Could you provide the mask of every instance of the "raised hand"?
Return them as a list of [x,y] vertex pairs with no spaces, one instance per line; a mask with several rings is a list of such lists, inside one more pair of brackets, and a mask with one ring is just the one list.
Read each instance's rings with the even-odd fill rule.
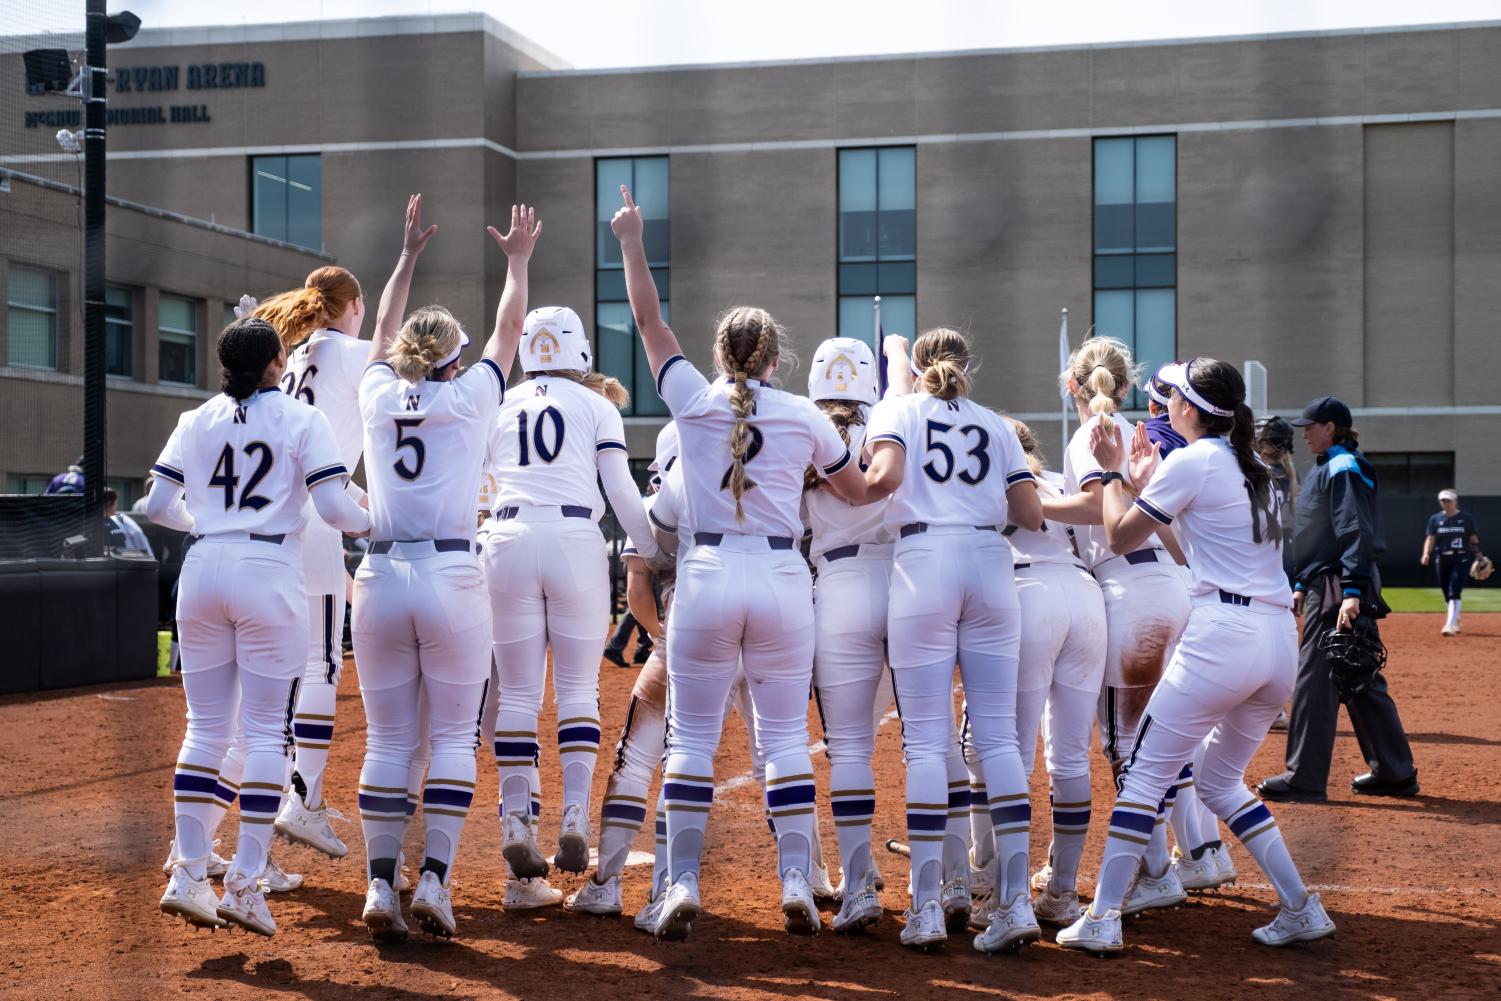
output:
[[1143,491],[1155,472],[1160,460],[1160,449],[1149,437],[1144,423],[1138,421],[1133,434],[1130,449],[1128,470],[1132,484],[1138,494]]
[[486,231],[503,251],[509,260],[527,260],[531,255],[542,230],[542,224],[536,221],[534,208],[523,204],[518,206],[513,204],[509,231],[503,235],[494,226],[487,226]]
[[1090,432],[1090,448],[1097,462],[1106,470],[1120,470],[1125,451],[1118,426],[1111,420],[1102,419],[1096,421]]
[[615,214],[611,222],[612,232],[622,244],[631,241],[641,241],[644,225],[640,209],[634,202],[627,186],[621,184],[620,189],[624,204]]
[[429,241],[436,233],[438,229],[436,224],[423,229],[420,218],[422,194],[411,195],[406,209],[403,245],[403,253],[414,258],[421,254]]
[[889,358],[895,357],[906,358],[910,353],[910,342],[908,338],[899,334],[889,334],[884,337],[882,346],[883,354]]

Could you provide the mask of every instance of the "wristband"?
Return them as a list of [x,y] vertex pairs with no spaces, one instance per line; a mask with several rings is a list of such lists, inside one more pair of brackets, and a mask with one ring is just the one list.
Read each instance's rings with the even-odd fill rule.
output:
[[1107,471],[1101,474],[1100,481],[1101,485],[1105,486],[1114,481],[1126,482],[1127,477],[1118,471]]

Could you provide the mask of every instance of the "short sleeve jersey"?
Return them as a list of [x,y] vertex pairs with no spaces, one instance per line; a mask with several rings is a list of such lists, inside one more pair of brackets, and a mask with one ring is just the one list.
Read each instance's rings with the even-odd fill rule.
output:
[[1478,534],[1475,521],[1472,515],[1464,511],[1458,511],[1452,516],[1447,516],[1441,512],[1432,515],[1428,524],[1427,534],[1435,537],[1435,552],[1440,555],[1463,555],[1469,550],[1469,538]]
[[[889,526],[885,525],[885,513],[889,498],[863,506],[850,505],[828,489],[823,487],[806,493],[804,501],[808,526],[812,533],[810,556],[814,560],[830,550],[852,545],[891,543],[895,538]],[[861,455],[869,426],[862,424],[848,428],[851,455],[857,457]],[[861,407],[868,421],[870,407]]]
[[1246,481],[1227,442],[1218,436],[1205,436],[1172,453],[1161,464],[1134,504],[1160,525],[1171,525],[1186,555],[1192,579],[1191,594],[1198,595],[1221,590],[1287,607],[1291,605],[1289,584],[1283,568],[1281,550],[1267,537],[1267,526],[1277,513],[1258,510],[1253,528],[1251,495]]
[[[1096,423],[1102,420],[1111,420],[1117,424],[1128,450],[1134,428],[1118,414],[1098,415],[1083,423],[1071,438],[1065,453],[1064,464],[1065,493],[1069,495],[1081,492],[1084,487],[1100,478],[1104,471],[1095,458],[1089,444],[1090,434]],[[1080,555],[1088,569],[1093,570],[1106,560],[1113,557],[1102,525],[1076,526],[1075,533]],[[1160,541],[1153,535],[1142,547],[1162,549]],[[1127,458],[1123,455],[1121,467],[1117,471],[1128,475]]]
[[[1045,520],[1041,529],[1035,531],[1007,525],[1005,532],[1014,552],[1014,560],[1019,569],[1022,564],[1053,564],[1076,565],[1080,562],[1074,551],[1070,526]],[[1062,494],[1063,477],[1056,472],[1044,471],[1041,477],[1054,494]]]
[[734,496],[730,487],[731,456],[730,439],[735,419],[729,398],[734,384],[724,377],[710,382],[681,355],[667,359],[658,374],[658,390],[676,420],[680,438],[681,457],[675,468],[682,470],[684,507],[678,525],[691,533],[706,532],[799,539],[802,533],[801,504],[805,471],[812,465],[827,476],[838,472],[852,460],[849,449],[823,414],[809,401],[751,379],[755,400],[749,420],[751,440],[744,468],[750,484],[741,498],[745,518],[737,520]]
[[347,479],[348,473],[326,416],[270,386],[239,402],[221,394],[183,415],[151,471],[153,475],[185,487],[185,503],[194,520],[197,535],[231,532],[300,535],[306,523],[305,507],[309,489],[327,479]]
[[598,454],[608,450],[626,451],[621,413],[601,395],[569,379],[538,375],[509,389],[494,432],[491,448],[497,487],[491,510],[518,505],[554,506],[571,505],[590,508],[596,521],[602,516],[605,506],[598,487]]
[[873,408],[866,437],[867,447],[890,440],[905,449],[903,483],[892,495],[886,511],[886,526],[894,533],[907,524],[921,522],[935,525],[1004,526],[1007,520],[1006,491],[1014,485],[1035,480],[1013,427],[994,412],[964,397],[946,401],[921,392],[882,400]]
[[370,365],[360,385],[360,403],[364,425],[364,451],[374,541],[412,541],[446,539],[474,539],[475,503],[486,460],[486,448],[504,397],[504,380],[497,364],[487,358],[450,381],[406,382],[384,361]]
[[363,444],[363,425],[359,403],[359,386],[369,364],[370,343],[331,329],[319,329],[292,353],[280,385],[284,392],[316,407],[328,418],[346,466],[352,473],[358,465]]

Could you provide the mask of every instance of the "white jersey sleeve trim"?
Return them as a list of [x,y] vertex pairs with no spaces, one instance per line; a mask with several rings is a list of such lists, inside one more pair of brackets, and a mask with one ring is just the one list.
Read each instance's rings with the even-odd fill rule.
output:
[[305,485],[310,488],[321,481],[338,476],[350,476],[345,464],[339,463],[328,465],[308,473],[305,478]]
[[185,477],[182,471],[159,462],[152,465],[150,470],[153,475],[158,476],[175,483],[181,486],[185,486]]
[[484,368],[491,372],[498,386],[499,400],[503,404],[505,396],[505,380],[504,375],[496,362],[489,358],[482,358],[479,362],[476,367]]
[[867,446],[878,441],[891,441],[901,446],[905,452],[906,444],[903,438],[898,434],[894,432],[887,432],[870,436],[867,440]]
[[664,383],[668,374],[674,366],[681,362],[686,362],[685,356],[679,354],[670,357],[664,362],[656,377],[656,387],[659,395],[661,394]]
[[845,467],[851,460],[851,454],[850,449],[846,448],[842,457],[830,465],[823,467],[824,476],[831,476],[837,473]]
[[1024,482],[1037,480],[1029,468],[1011,472],[1006,478],[1006,482],[1008,487]]
[[604,440],[596,443],[596,451],[601,452],[611,449],[616,449],[628,452],[627,446],[622,442],[614,440]]

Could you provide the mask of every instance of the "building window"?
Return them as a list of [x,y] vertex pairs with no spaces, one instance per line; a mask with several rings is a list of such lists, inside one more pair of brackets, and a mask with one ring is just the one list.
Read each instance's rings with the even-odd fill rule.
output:
[[106,373],[110,375],[129,377],[133,375],[133,350],[135,319],[135,294],[131,288],[111,284],[106,286],[105,313],[105,333]]
[[1439,491],[1453,487],[1455,482],[1455,454],[1451,452],[1415,452],[1411,453],[1364,453],[1376,472],[1380,491],[1383,496],[1410,496],[1435,498]]
[[164,294],[159,298],[159,382],[197,385],[196,361],[197,355],[198,303],[191,299]]
[[8,271],[8,343],[7,360],[10,365],[52,369],[57,367],[58,342],[57,329],[58,302],[57,275],[48,271],[12,264]]
[[[1131,346],[1135,358],[1151,371],[1176,358],[1176,136],[1142,136],[1094,140],[1093,312],[1095,333],[1115,337]],[[1136,409],[1145,405],[1142,394],[1134,389],[1127,405]]]
[[884,332],[915,335],[916,252],[915,197],[915,146],[839,150],[838,168],[838,286],[839,299],[838,334],[867,341],[879,353],[879,345],[874,343],[874,296],[881,295],[881,319]]
[[319,154],[251,157],[250,163],[252,232],[299,246],[321,248],[321,164]]
[[55,474],[39,473],[30,474],[20,473],[7,473],[5,493],[13,495],[39,495],[44,494]]
[[668,416],[668,409],[656,392],[654,379],[632,317],[625,286],[624,267],[619,244],[610,229],[610,221],[622,203],[619,189],[622,184],[629,186],[636,204],[641,208],[644,224],[643,243],[661,302],[664,321],[670,321],[670,254],[668,181],[668,157],[655,157],[596,159],[596,369],[620,380],[632,397],[626,413],[633,416]]

